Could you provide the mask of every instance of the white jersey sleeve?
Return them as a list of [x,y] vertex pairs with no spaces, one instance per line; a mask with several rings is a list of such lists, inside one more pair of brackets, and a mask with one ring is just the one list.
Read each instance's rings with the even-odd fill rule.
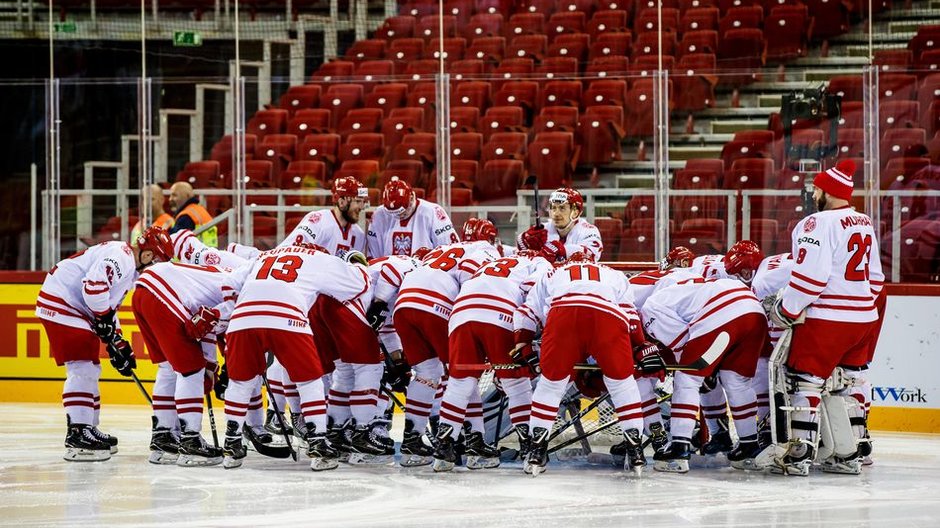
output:
[[769,256],[763,260],[756,271],[751,286],[755,294],[758,299],[763,299],[776,293],[786,286],[789,281],[794,260],[789,253]]
[[389,229],[389,225],[393,221],[393,217],[384,206],[379,206],[373,213],[372,218],[367,230],[367,238],[366,253],[369,258],[374,259],[390,255],[392,253],[385,246],[385,234]]
[[725,268],[723,255],[705,255],[694,258],[690,270],[695,273],[707,279],[722,279],[735,278],[727,274]]
[[182,230],[169,235],[173,244],[175,258],[181,262],[202,266],[217,266],[229,268],[237,268],[248,260],[232,252],[211,247],[202,242],[188,230]]
[[431,206],[430,223],[432,227],[431,232],[431,248],[451,244],[457,243],[459,240],[450,217],[446,213],[443,208],[436,204],[428,202]]
[[594,257],[594,260],[600,260],[604,248],[602,239],[599,231],[596,226],[586,221],[585,219],[580,218],[575,220],[575,224],[566,236],[562,238],[552,222],[548,222],[544,225],[548,232],[548,242],[559,240],[564,244],[566,255],[571,255],[577,252],[582,252]]
[[233,242],[228,244],[227,251],[234,254],[247,261],[255,260],[262,251],[254,247]]

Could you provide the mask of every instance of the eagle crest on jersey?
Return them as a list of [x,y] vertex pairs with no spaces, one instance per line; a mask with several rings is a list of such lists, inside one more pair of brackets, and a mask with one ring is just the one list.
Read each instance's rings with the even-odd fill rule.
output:
[[412,234],[409,232],[394,232],[392,239],[392,255],[403,255],[407,256],[411,254],[412,244]]
[[804,232],[808,233],[813,231],[816,227],[816,222],[815,218],[811,217],[809,217],[804,224]]
[[217,265],[221,264],[221,259],[216,253],[210,253],[206,255],[204,265]]

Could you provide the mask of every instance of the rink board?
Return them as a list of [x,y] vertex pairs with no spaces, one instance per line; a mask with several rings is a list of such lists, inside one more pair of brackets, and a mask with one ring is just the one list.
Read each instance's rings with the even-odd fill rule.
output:
[[[872,385],[872,402],[871,425],[873,429],[894,431],[940,433],[940,403],[936,373],[940,371],[940,355],[936,352],[940,341],[940,286],[890,285],[884,325],[870,374]],[[0,337],[5,346],[0,347],[0,402],[59,402],[65,371],[51,359],[43,327],[33,311],[43,273],[17,273],[11,281],[11,274],[3,274],[2,279],[17,283],[0,283]],[[104,347],[99,353],[103,363],[101,392],[103,404],[140,404],[144,401],[136,386],[115,372],[108,363]],[[124,333],[131,342],[137,357],[139,377],[146,382],[153,380],[157,368],[151,363],[131,310],[129,294],[118,313]]]

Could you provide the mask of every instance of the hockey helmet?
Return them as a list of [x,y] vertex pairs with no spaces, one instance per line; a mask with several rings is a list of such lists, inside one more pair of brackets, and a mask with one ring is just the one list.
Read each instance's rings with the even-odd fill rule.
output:
[[481,220],[475,217],[470,217],[464,224],[462,228],[461,235],[461,240],[466,242],[468,241],[472,241],[474,236],[475,230],[478,224]]
[[472,241],[486,241],[492,243],[495,241],[498,235],[498,231],[494,224],[490,220],[484,219],[478,219],[477,221],[470,239]]
[[415,196],[412,187],[406,182],[394,176],[384,187],[382,198],[384,207],[392,213],[401,216],[405,214],[415,200]]
[[136,245],[141,252],[148,250],[152,252],[154,260],[158,260],[166,262],[170,261],[174,255],[173,244],[166,230],[158,226],[150,226],[137,237]]
[[346,176],[335,179],[332,184],[331,190],[334,203],[341,198],[349,198],[353,199],[358,198],[368,200],[368,189],[353,176]]
[[694,259],[695,255],[690,249],[684,246],[677,246],[669,251],[663,260],[660,266],[661,271],[675,268],[687,268],[691,266]]
[[426,255],[431,252],[431,248],[425,247],[420,247],[415,250],[412,256],[419,260],[423,260]]
[[764,258],[764,254],[758,245],[754,241],[748,240],[741,240],[733,245],[728,251],[723,259],[725,270],[729,275],[735,275],[740,277],[748,283]]
[[569,187],[561,187],[550,194],[549,201],[550,204],[570,204],[571,208],[576,208],[583,212],[584,205],[583,202],[583,197],[580,192]]

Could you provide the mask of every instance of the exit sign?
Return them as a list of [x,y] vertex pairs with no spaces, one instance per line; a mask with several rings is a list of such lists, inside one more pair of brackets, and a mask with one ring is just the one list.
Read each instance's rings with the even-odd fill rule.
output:
[[53,24],[54,28],[54,32],[59,33],[75,33],[77,30],[77,25],[73,22],[65,22],[61,23],[57,23]]
[[179,31],[173,33],[173,42],[174,46],[191,47],[202,46],[202,38],[200,33],[194,32],[185,32]]

